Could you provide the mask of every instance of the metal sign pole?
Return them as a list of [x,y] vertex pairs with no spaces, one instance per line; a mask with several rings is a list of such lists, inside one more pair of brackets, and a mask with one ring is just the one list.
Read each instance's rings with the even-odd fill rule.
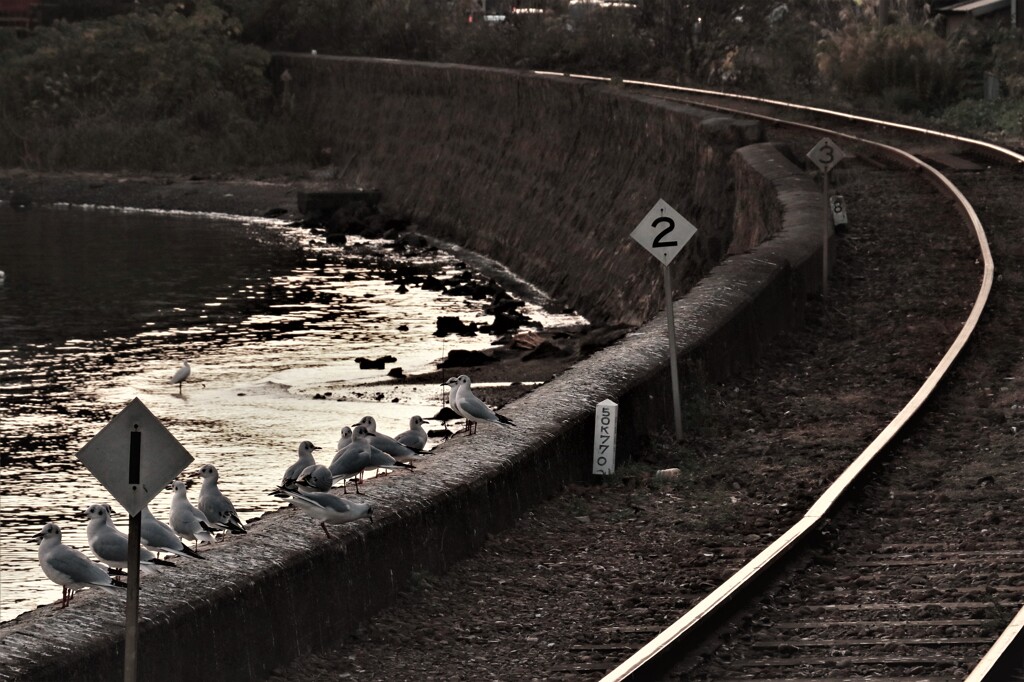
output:
[[[136,682],[138,673],[138,617],[140,577],[141,510],[129,518],[128,565],[128,590],[126,608],[125,647],[124,682]],[[141,462],[141,433],[136,425],[130,435],[129,473],[129,485],[135,486],[139,485]]]
[[822,293],[824,297],[828,294],[829,249],[829,224],[831,220],[831,211],[829,199],[829,172],[826,170],[823,174],[823,191],[825,211],[825,220],[823,224],[822,259]]
[[664,276],[665,298],[668,332],[670,365],[676,440],[681,441],[683,437],[680,390],[678,366],[678,357],[676,344],[672,288],[670,266],[666,263],[663,267]]

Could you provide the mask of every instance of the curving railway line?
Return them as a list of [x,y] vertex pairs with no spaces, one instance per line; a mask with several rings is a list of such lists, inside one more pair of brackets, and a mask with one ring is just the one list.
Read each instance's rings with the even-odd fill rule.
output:
[[[680,617],[602,679],[756,680],[778,682],[801,679],[958,680],[1024,681],[1024,524],[1020,524],[1023,467],[1018,463],[1020,451],[1001,438],[995,451],[986,445],[993,429],[1016,433],[1024,396],[1018,376],[1024,372],[1023,358],[992,339],[1019,338],[1024,298],[1020,242],[1024,232],[1024,156],[991,144],[942,133],[762,99],[630,81],[623,84],[665,97],[764,119],[772,129],[771,139],[785,139],[796,150],[808,150],[823,133],[855,152],[857,164],[906,168],[933,183],[944,201],[954,201],[979,260],[977,291],[959,333],[914,396],[795,523]],[[622,626],[621,632],[644,633],[655,628]]]
[[[1024,680],[1020,671],[1024,594],[1024,465],[1016,430],[1024,428],[1024,176],[1021,159],[950,136],[937,137],[845,116],[836,120],[819,111],[786,112],[778,103],[734,99],[626,82],[644,93],[769,116],[768,137],[791,148],[797,161],[825,134],[853,155],[833,172],[837,189],[847,197],[852,226],[839,236],[828,301],[814,301],[809,327],[769,347],[756,366],[727,384],[707,387],[705,425],[691,435],[686,452],[652,453],[644,464],[693,466],[694,479],[677,486],[579,486],[537,509],[439,578],[430,577],[332,652],[307,656],[300,670],[281,668],[271,680],[329,680],[356,673],[361,679],[516,680],[678,679],[683,680]],[[792,128],[783,118],[796,118],[811,129]]]

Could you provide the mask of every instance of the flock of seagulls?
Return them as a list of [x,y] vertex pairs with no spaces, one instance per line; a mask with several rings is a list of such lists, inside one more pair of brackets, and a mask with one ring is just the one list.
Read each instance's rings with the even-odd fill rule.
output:
[[[318,522],[328,538],[334,537],[327,526],[343,524],[365,518],[373,522],[372,504],[347,498],[348,483],[354,483],[357,496],[366,472],[415,469],[414,462],[423,458],[429,437],[423,425],[428,421],[417,414],[409,420],[409,429],[393,437],[379,433],[375,419],[368,415],[352,426],[343,426],[334,456],[329,464],[316,463],[314,452],[321,449],[306,439],[299,444],[296,461],[285,469],[280,483],[271,494],[287,499],[293,506]],[[218,489],[219,473],[213,464],[204,464],[193,474],[203,480],[195,507],[187,498],[188,483],[177,479],[168,486],[172,493],[168,523],[158,520],[147,507],[142,510],[141,527],[140,571],[151,573],[176,565],[159,555],[205,560],[198,545],[215,543],[217,533],[243,534],[247,532],[232,502]],[[87,534],[89,547],[96,561],[74,547],[62,544],[60,527],[54,522],[47,523],[31,539],[38,543],[40,568],[49,579],[62,587],[61,608],[67,607],[77,590],[93,587],[116,593],[127,586],[115,578],[127,567],[129,538],[112,523],[113,508],[108,504],[96,502],[80,513],[88,519]],[[442,384],[450,387],[446,405],[465,420],[467,433],[474,433],[479,421],[514,427],[513,421],[495,412],[472,393],[470,377],[462,374]],[[192,372],[187,360],[170,379],[180,390]],[[340,484],[344,496],[335,495],[331,490]]]

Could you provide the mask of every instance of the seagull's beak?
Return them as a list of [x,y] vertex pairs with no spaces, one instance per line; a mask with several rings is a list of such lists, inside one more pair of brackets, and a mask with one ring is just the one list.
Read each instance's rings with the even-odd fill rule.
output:
[[431,423],[431,420],[429,419],[421,418],[421,422],[426,423]]
[[30,541],[39,544],[42,540],[45,534],[41,531],[31,536]]
[[319,450],[323,449],[322,447],[318,446],[313,446],[312,449],[315,450]]

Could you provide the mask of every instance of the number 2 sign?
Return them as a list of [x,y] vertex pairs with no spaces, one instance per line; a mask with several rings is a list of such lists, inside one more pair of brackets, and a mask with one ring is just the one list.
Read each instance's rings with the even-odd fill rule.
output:
[[679,253],[685,245],[697,232],[695,227],[662,199],[660,199],[631,233],[632,238],[667,266]]

